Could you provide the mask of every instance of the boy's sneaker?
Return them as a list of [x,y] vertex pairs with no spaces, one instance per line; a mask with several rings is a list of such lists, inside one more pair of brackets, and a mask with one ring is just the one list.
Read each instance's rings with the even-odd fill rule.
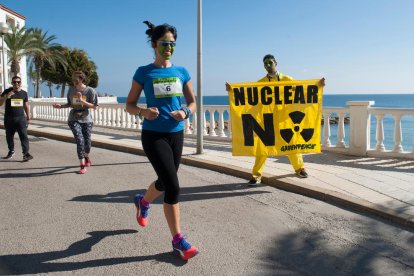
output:
[[172,242],[173,252],[181,257],[182,260],[186,261],[195,256],[199,253],[198,249],[187,242],[184,237],[177,243]]
[[248,186],[256,186],[260,184],[261,182],[261,180],[259,179],[252,179],[248,182]]
[[8,152],[7,156],[6,156],[2,159],[11,159],[14,155],[15,151],[13,150],[12,150]]
[[308,176],[308,175],[304,168],[300,168],[302,169],[299,169],[296,171],[296,175],[300,178],[307,178]]
[[89,157],[85,157],[85,165],[86,167],[90,167],[91,165],[91,161]]
[[85,174],[86,172],[86,167],[85,166],[81,166],[81,168],[78,173],[79,174]]
[[23,155],[23,161],[25,161],[25,162],[30,160],[34,158],[30,153],[25,153],[27,154]]
[[147,218],[148,214],[148,209],[149,211],[150,206],[146,207],[142,205],[141,201],[144,196],[140,194],[136,194],[134,198],[134,203],[136,207],[137,211],[136,215],[136,219],[139,225],[143,227],[145,227],[146,226],[148,222]]

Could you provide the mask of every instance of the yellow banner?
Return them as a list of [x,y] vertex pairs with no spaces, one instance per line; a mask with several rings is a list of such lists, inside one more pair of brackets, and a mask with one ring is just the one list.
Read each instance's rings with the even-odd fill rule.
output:
[[263,82],[230,84],[229,98],[231,117],[232,139],[232,153],[236,156],[255,156],[262,155],[271,156],[287,155],[295,153],[317,153],[321,151],[320,138],[322,111],[322,101],[323,87],[319,84],[319,80],[303,80],[301,81]]

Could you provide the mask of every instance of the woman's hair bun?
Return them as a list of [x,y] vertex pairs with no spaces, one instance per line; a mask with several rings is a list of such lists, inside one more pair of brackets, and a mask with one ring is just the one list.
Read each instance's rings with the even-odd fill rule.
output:
[[148,31],[147,29],[145,33],[149,36],[151,37],[156,26],[150,22],[148,21],[144,21],[142,22],[148,26]]

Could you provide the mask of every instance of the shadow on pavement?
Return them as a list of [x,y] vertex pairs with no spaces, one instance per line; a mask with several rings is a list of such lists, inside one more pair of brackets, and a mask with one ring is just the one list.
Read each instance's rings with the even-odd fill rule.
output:
[[[231,197],[270,193],[272,192],[260,190],[259,187],[252,188],[248,188],[245,183],[236,183],[234,184],[226,184],[202,186],[190,187],[180,187],[180,202],[216,199]],[[123,203],[127,203],[129,204],[133,202],[133,197],[138,193],[144,194],[146,190],[129,190],[125,191],[121,191],[104,194],[98,194],[84,195],[72,198],[70,201],[91,202]],[[158,199],[152,203],[161,205],[163,196],[162,194]]]
[[86,233],[91,236],[74,243],[64,250],[39,253],[7,255],[0,256],[0,275],[12,274],[14,275],[29,274],[33,274],[53,272],[71,271],[88,268],[114,265],[151,260],[168,263],[177,266],[184,266],[185,262],[173,255],[172,252],[166,252],[154,255],[144,256],[110,258],[82,261],[84,262],[64,262],[58,263],[57,260],[86,253],[91,251],[93,246],[100,242],[104,238],[111,236],[136,233],[138,230],[117,230],[113,231],[95,231]]
[[[413,273],[414,264],[413,251],[409,249],[414,246],[414,239],[406,236],[402,239],[401,244],[393,244],[392,241],[387,241],[381,230],[381,225],[375,222],[364,226],[365,230],[368,234],[368,238],[355,241],[355,237],[348,237],[342,238],[340,234],[336,235],[331,233],[305,228],[290,232],[277,238],[273,241],[269,243],[270,247],[264,255],[262,260],[263,268],[267,271],[272,271],[278,275],[383,275]],[[339,244],[332,245],[333,240],[344,240]],[[400,233],[395,233],[396,235],[401,234],[405,230],[394,230]]]
[[[78,172],[79,166],[78,165],[74,166],[70,166],[50,167],[25,168],[5,169],[0,169],[0,178],[20,178],[39,177],[52,175],[67,174],[73,174]],[[144,161],[142,162],[116,163],[100,164],[93,164],[93,167],[108,166],[114,167],[115,166],[129,165],[138,164],[142,164],[149,163],[149,161]],[[43,170],[40,172],[26,172],[33,170]],[[70,171],[64,171],[70,169]],[[2,173],[6,171],[8,173]],[[16,172],[9,172],[14,171]]]
[[304,158],[305,163],[313,163],[323,165],[328,165],[349,168],[354,168],[367,170],[384,171],[407,172],[414,172],[414,160],[409,159],[397,158],[362,157],[340,154],[334,153],[330,152],[330,153],[313,154],[305,155]]

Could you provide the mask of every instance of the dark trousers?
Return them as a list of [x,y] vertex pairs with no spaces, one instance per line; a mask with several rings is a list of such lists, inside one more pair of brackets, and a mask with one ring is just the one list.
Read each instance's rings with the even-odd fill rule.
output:
[[27,126],[28,128],[26,117],[22,116],[18,117],[5,118],[4,122],[6,133],[6,138],[8,146],[9,151],[14,151],[14,136],[16,132],[18,133],[21,143],[22,150],[24,155],[28,153],[29,151],[29,143],[27,131]]

